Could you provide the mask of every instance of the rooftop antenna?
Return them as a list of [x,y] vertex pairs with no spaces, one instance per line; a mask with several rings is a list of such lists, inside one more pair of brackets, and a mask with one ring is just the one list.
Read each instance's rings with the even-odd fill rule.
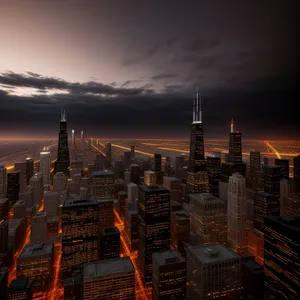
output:
[[234,120],[232,117],[231,124],[231,133],[235,132],[234,131]]
[[66,113],[65,110],[62,110],[61,115],[61,120],[62,122],[66,122],[67,121],[66,117]]

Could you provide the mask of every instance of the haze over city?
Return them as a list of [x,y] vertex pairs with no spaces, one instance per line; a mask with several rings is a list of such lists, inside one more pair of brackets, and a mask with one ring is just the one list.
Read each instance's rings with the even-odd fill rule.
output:
[[0,51],[0,136],[55,137],[56,125],[61,109],[67,109],[69,125],[78,131],[82,129],[91,134],[109,138],[188,138],[192,111],[191,100],[198,86],[204,105],[205,134],[207,138],[225,138],[232,116],[236,121],[237,128],[243,132],[246,139],[295,139],[299,137],[299,123],[296,119],[296,100],[299,95],[298,84],[298,59],[299,47],[296,43],[299,30],[297,24],[299,5],[297,1],[290,1],[288,6],[279,1],[243,1],[217,2],[191,1],[185,3],[181,1],[140,1],[136,0],[122,1],[69,1],[1,0],[0,25],[1,46]]

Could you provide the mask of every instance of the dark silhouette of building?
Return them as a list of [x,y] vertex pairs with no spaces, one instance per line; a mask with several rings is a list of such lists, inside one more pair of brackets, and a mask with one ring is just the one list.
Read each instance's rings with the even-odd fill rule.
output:
[[7,174],[7,197],[9,200],[9,206],[10,208],[15,204],[18,199],[18,196],[20,192],[20,173],[19,171],[15,171]]
[[202,121],[202,117],[201,98],[198,92],[194,98],[193,109],[193,121],[191,130],[190,145],[190,152],[188,170],[186,178],[186,187],[185,202],[189,203],[189,198],[190,194],[202,193],[209,192],[209,183],[207,169],[205,160],[204,145],[203,125]]
[[138,250],[139,242],[139,232],[138,227],[139,229],[138,222],[138,211],[136,210],[127,210],[126,208],[124,216],[124,227],[125,237],[128,241],[129,247],[131,252]]
[[11,282],[7,292],[7,300],[29,300],[33,299],[33,295],[32,280],[24,276],[19,276]]
[[142,275],[143,283],[148,286],[152,281],[152,253],[162,251],[166,251],[170,249],[170,195],[169,191],[159,186],[152,186],[140,185],[139,188],[139,239],[140,239],[138,255],[139,267]]
[[289,179],[289,160],[287,159],[275,159],[275,166],[279,166],[281,169],[281,178],[288,179]]
[[282,174],[281,172],[282,170],[280,166],[263,166],[264,178],[264,191],[267,193],[278,196],[280,195],[280,179],[282,178]]
[[235,163],[242,163],[242,136],[241,132],[237,131],[234,130],[234,122],[232,118],[231,124],[231,128],[229,144],[229,153],[228,162]]
[[0,295],[1,295],[6,299],[7,290],[8,280],[8,268],[4,267],[2,268],[0,268]]
[[58,152],[57,159],[55,163],[55,167],[54,172],[63,172],[64,174],[68,174],[68,170],[70,163],[69,155],[68,140],[67,123],[66,114],[64,110],[61,115],[60,128],[58,143]]
[[294,157],[294,179],[296,186],[297,191],[300,193],[300,153],[298,156]]
[[[99,252],[100,240],[99,236],[100,220],[100,210],[98,201],[94,199],[84,200],[66,199],[63,206],[62,223],[62,278],[72,277],[74,270],[83,268],[83,264],[91,261],[95,261],[99,259]],[[81,255],[77,255],[79,251]]]
[[220,157],[208,156],[207,159],[207,168],[209,185],[209,189],[210,193],[217,197],[219,196],[219,183],[221,180],[221,159]]
[[173,250],[171,251],[161,252],[153,254],[153,264],[152,287],[152,300],[173,299],[183,300],[186,299],[186,262],[184,258],[179,254],[177,250]]
[[103,228],[101,231],[101,247],[100,245],[101,256],[100,254],[101,259],[105,259],[116,258],[120,256],[120,232],[117,227],[112,227],[110,228]]
[[264,245],[265,272],[264,283],[264,299],[268,300],[279,299],[293,300],[300,299],[300,286],[299,282],[300,276],[300,259],[299,255],[300,245],[300,219],[284,216],[270,216],[265,220]]
[[250,174],[253,176],[255,172],[261,169],[261,161],[260,152],[255,151],[251,151],[250,154]]

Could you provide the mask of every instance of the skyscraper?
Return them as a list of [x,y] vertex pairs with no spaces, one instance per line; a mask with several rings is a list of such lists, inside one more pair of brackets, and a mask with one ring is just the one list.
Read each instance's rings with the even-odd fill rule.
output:
[[81,142],[84,142],[84,131],[81,131]]
[[152,286],[153,300],[170,299],[186,299],[186,262],[184,258],[179,254],[177,250],[171,250],[173,251],[168,251],[156,253],[153,254],[153,261]]
[[282,174],[281,172],[282,170],[280,166],[271,166],[267,165],[269,166],[263,166],[264,178],[264,191],[267,193],[278,196],[279,198],[280,192],[280,179],[282,178]]
[[66,113],[64,110],[61,114],[60,129],[58,143],[58,152],[57,159],[55,163],[55,173],[60,172],[62,172],[67,175],[70,162],[69,156],[68,139],[67,124]]
[[20,190],[20,182],[19,180],[20,176],[20,172],[16,171],[15,171],[7,174],[7,197],[9,200],[10,207],[12,207],[18,199],[18,197]]
[[139,267],[142,275],[143,283],[146,285],[151,284],[152,280],[152,253],[156,252],[169,250],[170,244],[170,196],[169,191],[159,186],[153,186],[139,185],[139,216],[140,228],[139,232],[140,236],[140,241],[138,255]]
[[234,130],[234,122],[232,118],[231,124],[231,128],[229,144],[229,153],[228,162],[235,163],[242,163],[242,136],[241,132],[237,131]]
[[281,169],[281,178],[288,179],[289,179],[289,159],[275,159],[275,166],[279,166]]
[[42,152],[40,152],[40,171],[43,175],[43,185],[49,185],[50,183],[50,171],[51,167],[50,152],[48,147],[44,147]]
[[241,257],[231,250],[220,244],[214,245],[200,245],[188,247],[187,256],[187,299],[192,300],[206,300],[215,298],[224,299],[239,300],[241,295]]
[[75,145],[75,131],[76,130],[72,129],[72,144]]
[[94,172],[92,174],[92,195],[95,196],[98,201],[101,200],[114,199],[114,191],[115,193],[114,186],[114,174],[112,171],[108,170],[102,170],[104,171],[100,171]]
[[6,192],[7,188],[6,186],[7,182],[7,178],[6,169],[4,166],[5,165],[0,165],[0,199],[5,198],[6,196]]
[[29,183],[29,181],[32,176],[33,176],[34,172],[34,161],[33,159],[28,157],[27,159],[26,157],[26,180],[28,185]]
[[106,143],[105,148],[106,156],[107,162],[108,160],[109,165],[111,165],[112,153],[112,148],[111,143]]
[[246,181],[244,177],[238,173],[234,173],[229,179],[228,189],[227,208],[227,223],[228,229],[227,238],[229,246],[235,251],[239,253],[247,250],[247,235],[246,220],[247,222],[246,207],[247,203],[246,198]]
[[250,174],[253,175],[254,175],[255,171],[257,171],[261,169],[261,161],[260,152],[255,151],[251,151],[250,154]]
[[298,192],[300,193],[300,153],[299,155],[294,157],[294,179],[296,186]]
[[221,161],[220,157],[210,156],[208,156],[207,159],[207,166],[209,185],[209,190],[211,194],[217,197],[219,196],[219,183],[221,180]]
[[209,188],[208,175],[205,161],[204,146],[203,125],[202,121],[202,117],[201,98],[198,92],[194,98],[193,109],[193,121],[191,130],[190,145],[190,152],[188,169],[187,176],[186,191],[185,200],[188,204],[190,200],[189,196],[192,194],[202,193],[209,192]]
[[264,297],[265,300],[281,299],[292,300],[300,299],[300,286],[299,282],[300,276],[300,259],[299,255],[300,245],[300,220],[295,218],[289,217],[270,216],[265,219],[265,240],[264,245],[265,249],[264,253],[265,263]]

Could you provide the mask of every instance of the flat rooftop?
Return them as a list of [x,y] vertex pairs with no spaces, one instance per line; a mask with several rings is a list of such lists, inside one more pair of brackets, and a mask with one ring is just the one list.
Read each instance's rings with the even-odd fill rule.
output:
[[137,215],[138,214],[138,210],[129,210],[127,211],[128,215]]
[[278,197],[276,196],[275,196],[269,193],[263,191],[259,191],[254,194],[267,198],[274,197]]
[[180,181],[181,183],[181,179],[180,179],[176,177],[173,177],[165,176],[162,178],[170,181]]
[[300,219],[294,217],[286,216],[268,216],[268,220],[269,219],[277,223],[278,223],[288,229],[298,233],[300,236]]
[[189,213],[184,210],[179,210],[181,211],[175,211],[171,213],[176,216],[177,219],[185,219],[190,218],[190,217]]
[[243,264],[245,267],[249,269],[253,272],[257,274],[265,273],[264,272],[264,267],[259,264],[256,261],[252,260],[248,260],[250,261],[243,262]]
[[114,176],[114,172],[113,172],[110,170],[103,170],[99,171],[96,171],[92,172],[92,173],[93,178],[95,175],[95,177],[102,176]]
[[170,251],[166,251],[153,253],[153,259],[158,266],[168,265],[180,262],[185,262],[185,259],[179,254],[177,250],[168,250]]
[[74,208],[82,206],[89,206],[98,205],[98,201],[94,198],[84,199],[83,200],[74,198],[69,198],[64,201],[63,208]]
[[84,264],[84,269],[83,276],[84,280],[88,280],[93,278],[102,277],[118,274],[127,273],[134,273],[135,271],[134,267],[129,257],[127,256],[125,257],[115,258],[111,259],[107,259],[89,263]]
[[13,291],[23,290],[31,287],[32,282],[29,278],[22,276],[20,276],[18,277],[12,281],[9,287],[9,290],[15,290]]
[[3,198],[1,199],[0,200],[0,204],[4,204],[7,200],[8,202],[8,198]]
[[241,257],[230,249],[220,244],[205,244],[207,245],[188,246],[188,251],[192,252],[197,258],[200,261],[204,264],[215,263],[226,260],[230,260],[234,259],[237,260],[241,260]]
[[169,192],[169,190],[168,190],[163,187],[158,185],[154,186],[140,185],[139,184],[139,188],[145,192]]
[[193,200],[198,203],[205,205],[210,204],[224,204],[225,206],[225,202],[222,200],[209,193],[201,193],[197,194],[191,194],[190,197],[191,201],[190,202]]
[[38,256],[46,254],[52,254],[54,247],[53,243],[52,242],[48,242],[46,243],[34,243],[25,245],[19,257],[20,258],[28,258],[36,256]]
[[103,228],[102,231],[102,235],[107,235],[116,234],[120,234],[120,232],[118,228],[116,227],[110,227],[106,228]]

